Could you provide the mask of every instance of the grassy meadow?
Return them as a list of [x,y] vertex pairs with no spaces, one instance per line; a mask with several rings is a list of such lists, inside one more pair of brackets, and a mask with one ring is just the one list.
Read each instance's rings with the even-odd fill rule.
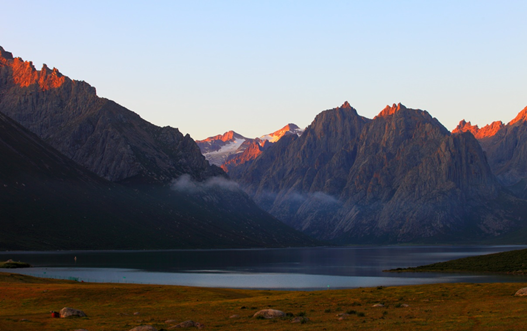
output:
[[[206,330],[446,330],[515,330],[527,328],[527,297],[515,297],[514,293],[527,284],[513,283],[478,284],[443,284],[316,291],[312,292],[225,289],[150,285],[84,283],[36,278],[16,274],[0,273],[0,330],[129,330],[138,325],[151,325],[159,329],[169,329],[175,322],[166,324],[167,319],[182,322],[189,319],[204,324]],[[83,310],[89,317],[64,319],[51,318],[50,310],[59,311],[63,306]],[[289,313],[287,318],[269,320],[253,318],[253,313],[266,308],[273,308]],[[307,316],[311,320],[306,323],[291,323],[293,316]],[[381,302],[385,307],[371,307]],[[338,314],[348,314],[340,320]]]

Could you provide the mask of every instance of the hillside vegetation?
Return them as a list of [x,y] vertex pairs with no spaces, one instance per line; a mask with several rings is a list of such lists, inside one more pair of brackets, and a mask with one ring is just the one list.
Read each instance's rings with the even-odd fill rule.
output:
[[519,274],[523,275],[527,274],[527,249],[523,249],[521,250],[517,250],[478,256],[462,258],[444,262],[410,268],[400,268],[388,271],[403,272],[457,272],[496,273]]

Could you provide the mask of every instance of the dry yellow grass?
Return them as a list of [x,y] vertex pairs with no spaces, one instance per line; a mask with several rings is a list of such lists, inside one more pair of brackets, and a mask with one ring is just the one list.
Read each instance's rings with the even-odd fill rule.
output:
[[[0,273],[0,330],[73,330],[77,329],[98,330],[129,330],[138,325],[152,325],[159,329],[168,329],[171,325],[163,322],[170,319],[181,322],[190,319],[204,324],[206,330],[412,330],[514,330],[527,329],[527,297],[513,297],[516,290],[527,285],[517,283],[495,284],[442,284],[307,292],[295,291],[269,291],[146,285],[81,283],[34,278],[20,275]],[[291,324],[291,319],[263,320],[250,317],[258,310],[265,308],[277,309],[296,315],[304,313],[311,322]],[[74,319],[54,319],[49,312],[53,310],[57,311],[66,306],[83,310],[89,317]],[[342,321],[336,315],[348,312],[352,313]],[[384,303],[384,308],[371,307],[377,303]],[[233,315],[240,315],[236,318],[229,318]],[[399,307],[406,303],[409,307]]]

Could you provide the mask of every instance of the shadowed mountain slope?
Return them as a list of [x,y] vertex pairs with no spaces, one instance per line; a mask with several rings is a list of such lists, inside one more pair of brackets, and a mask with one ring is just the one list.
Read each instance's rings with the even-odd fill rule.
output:
[[[168,127],[160,128],[145,121],[137,115],[112,101],[97,97],[94,89],[86,83],[70,80],[55,69],[51,70],[45,66],[38,72],[31,63],[14,57],[0,47],[0,113],[9,115],[1,118],[4,129],[0,134],[2,145],[2,204],[0,249],[127,249],[241,247],[266,247],[310,245],[315,241],[285,225],[261,209],[241,190],[233,183],[228,181],[220,168],[209,165],[190,136],[184,136],[176,129]],[[15,121],[31,131],[34,135],[14,123]]]
[[220,187],[221,183],[210,184],[207,190],[195,191],[172,189],[161,186],[147,186],[140,190],[109,182],[99,177],[73,162],[7,117],[0,113],[0,203],[2,212],[0,219],[2,230],[0,234],[0,249],[133,249],[223,247],[268,247],[313,244],[313,242],[257,208],[251,200],[230,199],[240,194],[235,186],[227,190]]

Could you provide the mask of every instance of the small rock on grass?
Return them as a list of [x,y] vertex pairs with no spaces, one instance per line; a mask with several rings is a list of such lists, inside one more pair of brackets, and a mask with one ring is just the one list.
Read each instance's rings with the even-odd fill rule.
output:
[[232,315],[228,318],[234,319],[232,318],[237,318],[240,316],[236,314],[234,315]]
[[61,318],[78,317],[87,317],[87,315],[81,310],[74,309],[74,308],[65,307],[60,310],[60,316]]
[[375,308],[384,307],[384,305],[380,303],[376,303],[378,304],[375,304],[371,307],[377,307]]
[[128,331],[159,331],[156,328],[150,325],[144,325],[142,326],[138,326]]
[[295,317],[292,321],[292,323],[304,323],[309,321],[309,318],[302,316],[297,316],[299,317]]
[[270,319],[278,317],[282,317],[286,315],[283,311],[271,309],[263,309],[254,314],[253,317],[256,317],[261,316],[267,319]]
[[182,322],[176,325],[175,327],[184,328],[190,327],[194,327],[195,326],[195,322],[191,320],[187,320],[187,321]]
[[518,290],[515,294],[515,296],[527,296],[527,287],[523,288],[522,288]]

